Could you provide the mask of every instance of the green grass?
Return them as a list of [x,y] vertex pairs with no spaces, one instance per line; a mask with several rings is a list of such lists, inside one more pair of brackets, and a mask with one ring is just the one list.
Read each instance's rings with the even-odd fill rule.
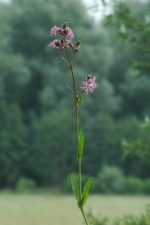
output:
[[[24,194],[18,194],[0,193],[0,225],[78,225],[83,224],[83,220],[79,211],[76,205],[76,202],[73,196],[65,195],[46,195],[42,194],[38,195]],[[117,217],[127,214],[138,215],[144,212],[146,206],[150,201],[150,197],[136,196],[111,196],[91,195],[88,202],[86,209],[88,210],[89,208],[93,209],[97,213],[103,216],[108,216],[111,220]]]

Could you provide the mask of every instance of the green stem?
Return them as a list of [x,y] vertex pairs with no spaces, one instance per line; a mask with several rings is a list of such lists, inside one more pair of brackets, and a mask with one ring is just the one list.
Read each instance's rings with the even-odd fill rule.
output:
[[[76,86],[74,73],[73,68],[73,62],[71,62],[68,52],[67,48],[65,49],[66,51],[66,57],[68,61],[70,70],[71,70],[72,79],[73,83],[74,97],[74,103],[76,100],[77,94],[76,90]],[[74,61],[74,57],[73,55],[73,59]],[[76,113],[78,110],[77,108]],[[76,107],[76,104],[75,105]]]
[[78,182],[79,188],[80,200],[82,200],[82,191],[81,178],[81,159],[78,159]]
[[89,225],[88,221],[84,212],[83,208],[81,208],[81,211],[85,221],[86,225]]
[[[82,169],[81,165],[82,167],[82,162],[81,158],[78,158],[77,156],[78,164],[78,182],[79,190],[80,200],[82,200],[82,182],[81,184],[82,180],[82,175],[81,177],[82,173]],[[79,128],[78,113],[78,104],[75,105],[76,113],[76,124],[77,140],[77,144],[79,144]],[[83,208],[80,208],[81,211],[86,224],[87,225],[89,225],[88,221],[84,212]]]
[[78,112],[78,104],[75,105],[76,117],[76,126],[77,140],[77,145],[79,142],[79,125]]
[[[68,61],[69,67],[71,71],[72,79],[73,83],[74,97],[75,110],[76,116],[76,125],[77,141],[77,147],[79,144],[79,125],[78,106],[79,102],[78,104],[78,99],[75,99],[79,96],[77,96],[76,87],[75,78],[73,68],[73,61],[72,63],[71,61],[66,47],[66,57]],[[79,188],[80,202],[82,199],[82,176],[81,176],[82,174],[81,169],[82,163],[81,159],[77,156],[78,164],[78,184]],[[89,225],[88,221],[84,212],[83,208],[80,208],[81,211],[86,224],[87,225]],[[73,60],[74,62],[74,54],[73,56]]]

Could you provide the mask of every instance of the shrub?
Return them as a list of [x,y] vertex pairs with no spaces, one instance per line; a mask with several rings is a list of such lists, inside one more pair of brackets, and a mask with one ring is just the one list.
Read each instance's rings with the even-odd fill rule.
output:
[[91,210],[88,212],[87,216],[91,225],[150,225],[150,206],[147,206],[145,213],[141,214],[142,215],[136,216],[128,215],[121,218],[116,219],[116,221],[112,222],[111,223],[107,217],[103,217],[99,216],[100,217],[95,216]]
[[145,180],[143,184],[143,188],[144,194],[150,195],[150,179],[146,179],[148,180]]
[[109,225],[109,221],[107,217],[105,217],[94,215],[95,214],[91,211],[93,210],[89,210],[88,214],[87,212],[87,217],[90,225]]
[[149,205],[146,209],[146,212],[145,213],[140,215],[141,216],[133,216],[129,215],[125,216],[122,218],[117,220],[113,225],[149,225],[150,223],[150,207]]
[[99,190],[104,193],[123,193],[124,191],[124,176],[121,170],[118,167],[106,166],[107,165],[103,166],[101,171],[98,175],[97,179],[99,184]]
[[16,191],[20,193],[28,193],[34,191],[36,187],[36,182],[34,180],[23,177],[19,178],[17,183],[16,186]]
[[143,186],[144,182],[139,178],[135,177],[127,177],[125,180],[125,192],[131,194],[142,194],[143,192],[143,188],[144,184]]

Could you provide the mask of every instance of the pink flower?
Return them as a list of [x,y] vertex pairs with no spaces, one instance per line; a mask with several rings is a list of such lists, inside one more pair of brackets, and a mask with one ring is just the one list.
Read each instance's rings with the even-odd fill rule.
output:
[[66,26],[66,23],[65,26],[63,26],[60,28],[56,26],[55,26],[51,29],[50,36],[52,36],[56,35],[57,31],[58,32],[62,35],[66,37],[70,40],[72,40],[74,37],[73,30],[72,32],[71,28]]
[[97,86],[96,82],[95,84],[96,77],[94,76],[92,79],[90,75],[89,74],[86,78],[86,80],[87,81],[83,82],[83,87],[80,88],[84,91],[82,92],[86,92],[84,93],[88,94],[88,92],[92,92]]
[[73,30],[72,32],[71,28],[67,27],[64,28],[63,26],[62,28],[58,28],[58,31],[62,36],[67,37],[71,42],[74,37]]
[[66,36],[69,40],[73,41],[72,40],[74,37],[73,31],[68,27],[66,27]]
[[54,40],[50,43],[48,45],[53,48],[65,48],[69,46],[72,47],[71,43],[69,42],[71,41],[66,40],[66,41],[62,39],[60,40],[54,39],[56,40]]
[[65,24],[60,28],[56,26],[55,26],[51,29],[50,36],[53,36],[57,34],[57,32],[62,36],[64,36],[59,40],[54,40],[50,43],[48,45],[53,48],[62,48],[71,47],[74,51],[74,47],[72,43],[71,42],[74,37],[73,31],[72,31],[70,27],[67,27],[67,23],[63,23]]
[[53,48],[59,48],[61,45],[60,41],[56,39],[54,40],[50,43],[48,45]]
[[51,30],[50,36],[52,36],[56,35],[57,32],[59,28],[56,26],[54,26]]

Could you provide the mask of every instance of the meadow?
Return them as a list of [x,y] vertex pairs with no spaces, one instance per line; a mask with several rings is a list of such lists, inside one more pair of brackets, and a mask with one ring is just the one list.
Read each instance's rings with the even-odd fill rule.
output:
[[[84,224],[80,212],[77,208],[75,198],[71,195],[60,195],[38,194],[22,194],[0,193],[0,225],[71,225]],[[95,213],[102,216],[106,216],[112,220],[126,214],[138,215],[144,212],[146,205],[150,203],[150,197],[142,196],[109,196],[95,195],[91,195],[87,205],[86,210],[92,209]]]

